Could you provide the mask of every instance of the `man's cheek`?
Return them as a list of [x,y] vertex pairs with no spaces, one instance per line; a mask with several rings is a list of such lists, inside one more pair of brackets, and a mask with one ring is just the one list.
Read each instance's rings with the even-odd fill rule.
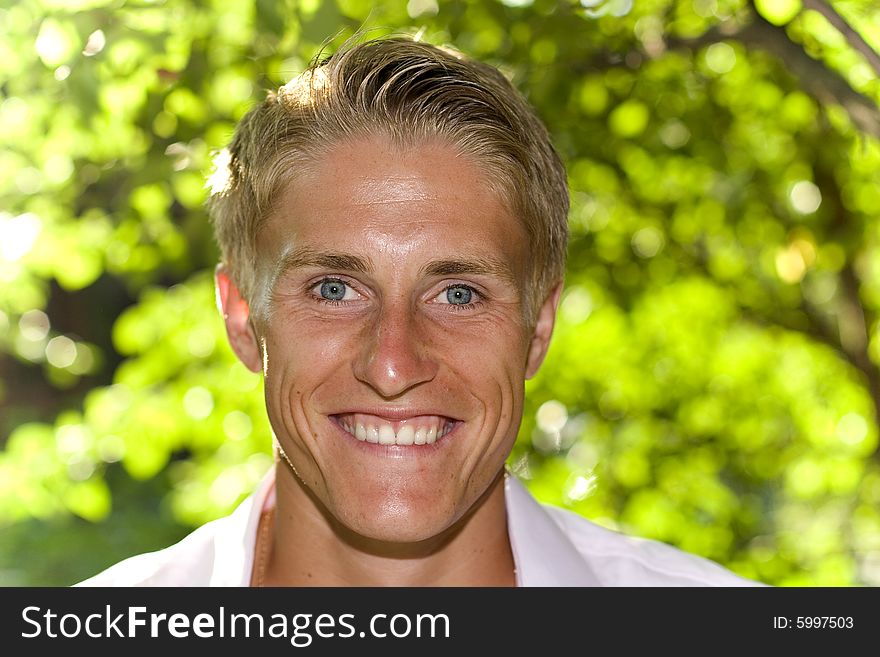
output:
[[266,353],[269,364],[276,367],[283,366],[287,368],[308,368],[326,361],[331,358],[340,358],[340,343],[346,338],[341,335],[339,330],[326,326],[316,328],[310,324],[305,325],[292,323],[283,331],[274,331],[266,345]]

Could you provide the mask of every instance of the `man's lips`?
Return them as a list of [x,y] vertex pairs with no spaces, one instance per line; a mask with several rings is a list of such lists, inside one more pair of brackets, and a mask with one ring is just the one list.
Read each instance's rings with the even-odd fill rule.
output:
[[384,445],[429,445],[448,434],[458,422],[450,417],[438,415],[406,415],[401,412],[385,413],[381,416],[367,413],[353,412],[330,415],[331,419],[345,431],[360,441]]

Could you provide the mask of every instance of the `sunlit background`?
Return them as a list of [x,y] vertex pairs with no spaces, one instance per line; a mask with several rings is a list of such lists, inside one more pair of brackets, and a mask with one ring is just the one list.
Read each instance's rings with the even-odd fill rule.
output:
[[238,119],[269,90],[301,71],[329,37],[332,47],[361,27],[419,35],[499,66],[538,108],[568,166],[573,201],[568,279],[555,341],[540,377],[529,383],[526,415],[510,466],[541,500],[567,507],[619,531],[655,538],[717,561],[743,575],[777,585],[880,585],[880,475],[877,416],[880,399],[880,10],[875,0],[580,0],[243,1],[207,0],[5,0],[0,18],[0,585],[71,584],[131,554],[166,546],[207,520],[226,514],[252,489],[272,461],[259,380],[232,357],[213,300],[210,274],[217,258],[203,204],[211,154],[226,144]]

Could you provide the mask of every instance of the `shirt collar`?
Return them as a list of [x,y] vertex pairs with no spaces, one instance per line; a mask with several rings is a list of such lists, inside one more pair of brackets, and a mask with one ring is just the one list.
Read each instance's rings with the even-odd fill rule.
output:
[[[543,587],[599,586],[598,578],[558,524],[513,475],[505,473],[505,501],[507,513],[508,531],[517,577],[517,587]],[[274,504],[275,482],[274,465],[262,480],[254,494],[243,502],[234,512],[227,523],[222,523],[214,538],[214,563],[209,586],[249,586],[253,569],[256,538],[261,512]]]
[[600,586],[599,580],[587,562],[547,511],[540,505],[514,476],[505,473],[505,496],[509,536],[517,573],[517,587],[557,587]]
[[250,586],[254,560],[257,534],[261,513],[267,507],[271,507],[274,503],[276,467],[272,465],[253,494],[244,501],[233,513],[228,522],[222,523],[214,538],[214,565],[211,575],[209,586],[223,586],[246,587]]

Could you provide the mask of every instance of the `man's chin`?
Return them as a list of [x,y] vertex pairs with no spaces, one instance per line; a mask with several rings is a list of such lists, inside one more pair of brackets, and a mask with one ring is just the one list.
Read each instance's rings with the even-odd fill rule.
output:
[[393,528],[369,526],[357,528],[356,532],[361,541],[361,545],[372,544],[378,546],[399,546],[404,549],[408,546],[415,548],[420,545],[426,545],[430,543],[441,542],[447,526],[440,529],[425,527],[415,528],[411,525]]
[[392,510],[377,511],[377,509],[351,508],[337,516],[342,526],[340,528],[343,539],[369,551],[373,549],[385,551],[396,545],[402,550],[415,549],[445,542],[446,538],[455,533],[456,517],[438,513],[437,506],[432,509],[398,507]]
[[484,504],[494,487],[491,479],[484,490],[476,491],[470,490],[456,479],[428,477],[424,472],[421,477],[363,479],[355,486],[343,485],[327,498],[325,510],[340,537],[352,544],[368,543],[408,545],[417,550],[419,543],[425,549],[429,544],[438,547],[455,536],[468,523],[468,519]]

